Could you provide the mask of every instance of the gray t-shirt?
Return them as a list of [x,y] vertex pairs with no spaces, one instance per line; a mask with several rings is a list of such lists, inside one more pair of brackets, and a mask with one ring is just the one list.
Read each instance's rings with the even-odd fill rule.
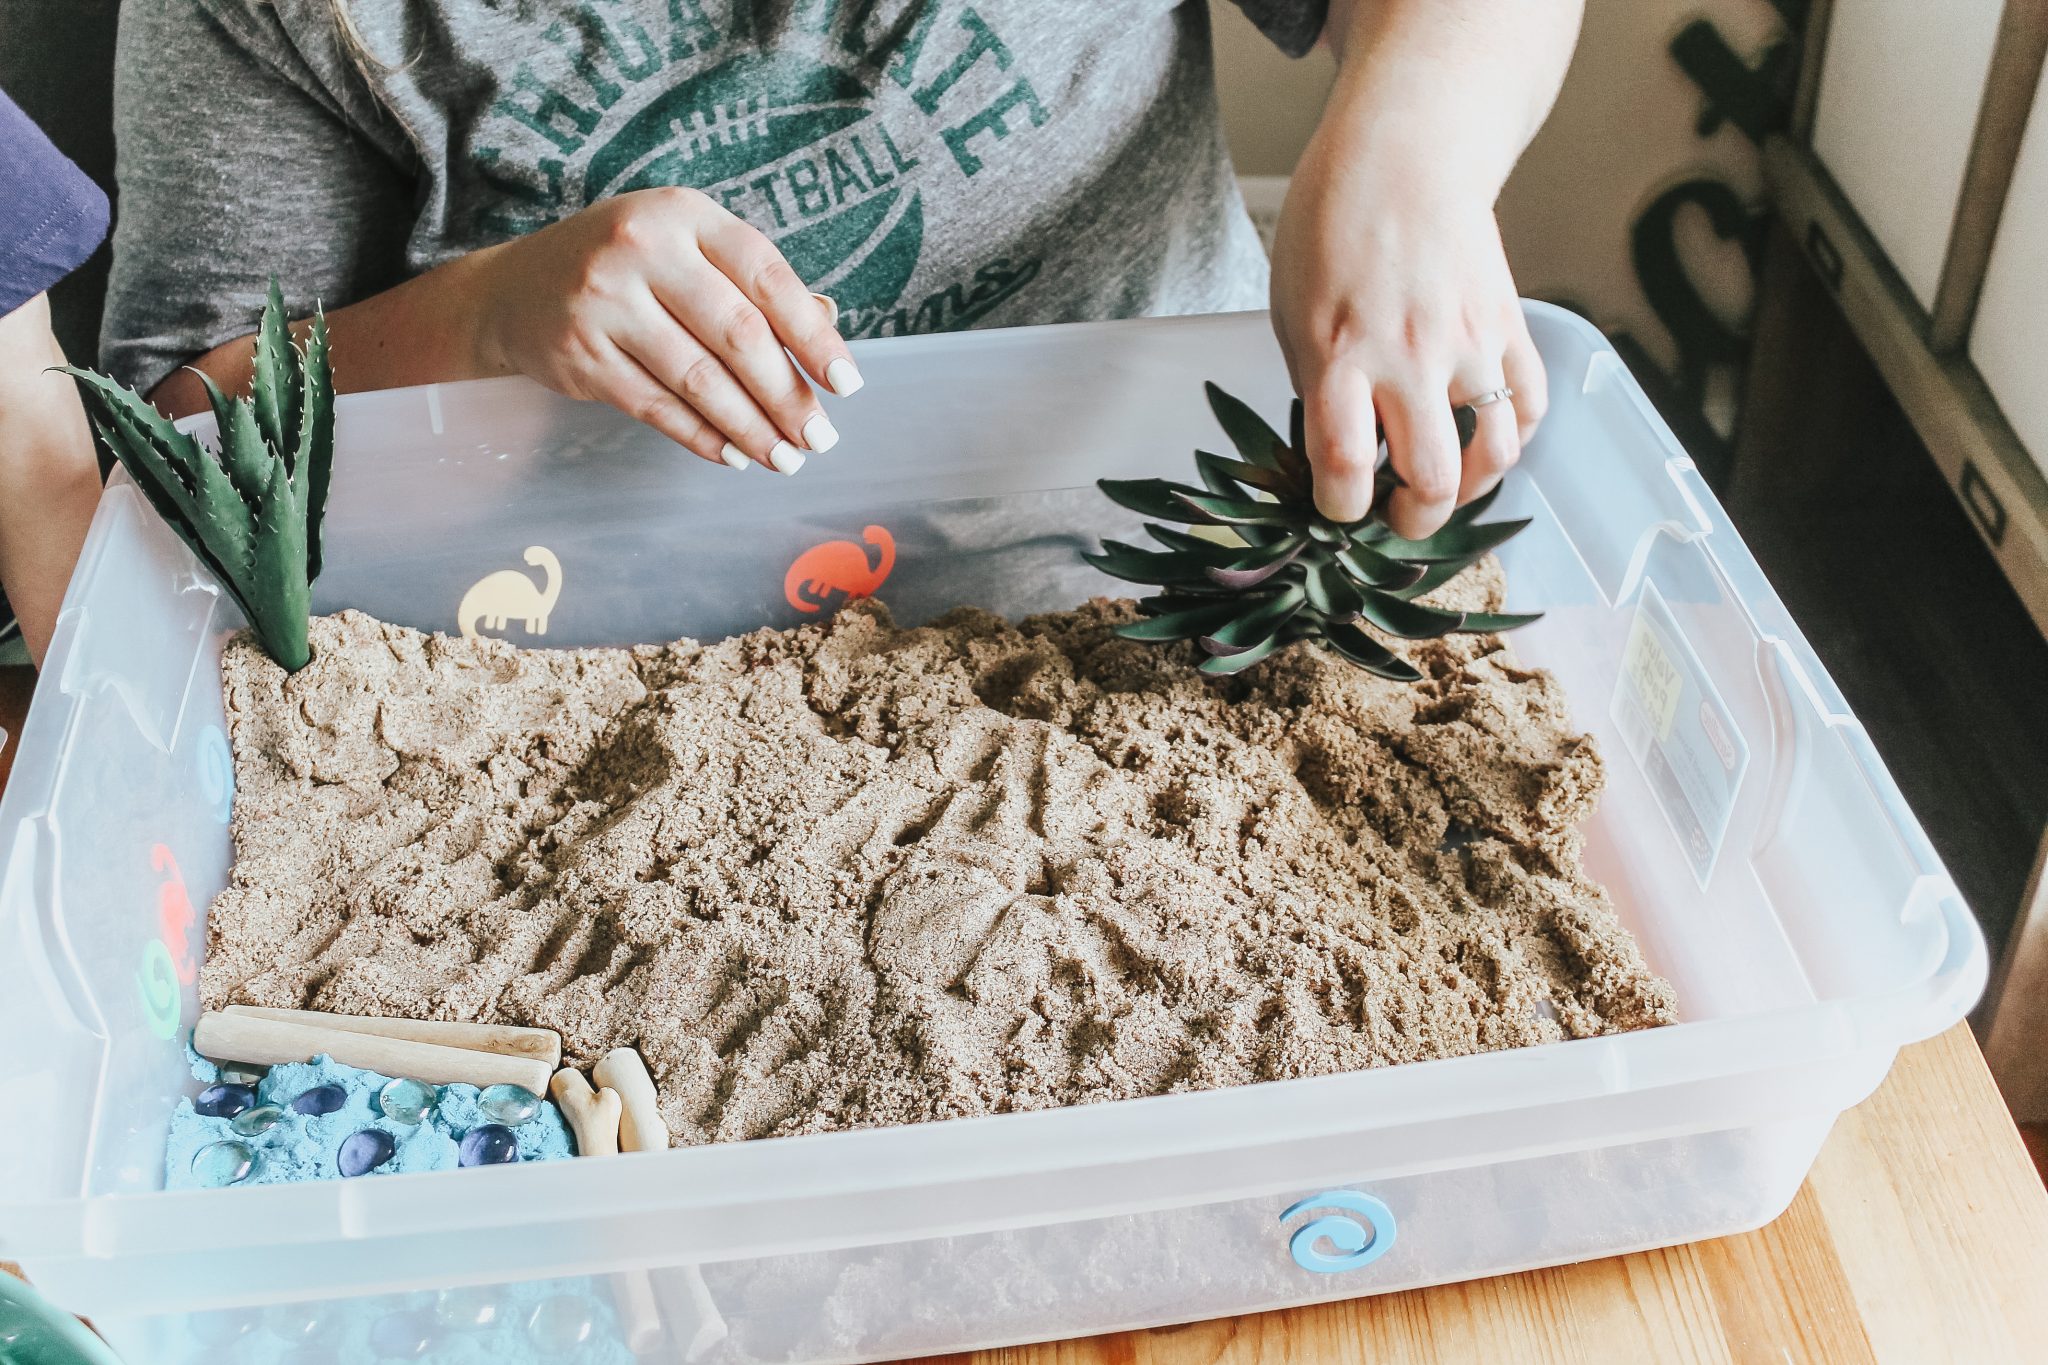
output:
[[[1265,301],[1266,262],[1235,185],[1217,114],[1207,0],[126,0],[121,17],[115,90],[120,208],[102,350],[112,374],[146,391],[182,362],[250,329],[272,273],[296,312],[351,303],[458,255],[547,225],[607,196],[657,184],[697,186],[770,236],[812,288],[838,299],[850,338],[963,328],[1258,307]],[[1327,0],[1234,0],[1286,51],[1303,52],[1320,32]]]

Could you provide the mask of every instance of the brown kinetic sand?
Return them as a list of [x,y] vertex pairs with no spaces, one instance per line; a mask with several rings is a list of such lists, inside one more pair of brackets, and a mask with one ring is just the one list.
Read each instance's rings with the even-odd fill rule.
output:
[[[1130,644],[1108,634],[1133,608],[1101,600],[1013,625],[973,608],[903,631],[878,604],[856,604],[830,623],[697,645],[548,652],[424,635],[351,612],[313,622],[311,665],[288,676],[243,638],[223,664],[238,778],[233,884],[211,907],[202,991],[210,1008],[235,1003],[553,1027],[576,1064],[630,1044],[646,1057],[677,1144],[924,1121],[1327,1073],[1651,1026],[1673,1020],[1673,1002],[1580,864],[1577,828],[1601,791],[1602,764],[1550,675],[1522,668],[1497,636],[1399,645],[1428,676],[1417,686],[1383,681],[1303,645],[1227,682],[1195,675],[1190,647]],[[1488,563],[1435,598],[1465,607],[1498,604],[1501,580]]]

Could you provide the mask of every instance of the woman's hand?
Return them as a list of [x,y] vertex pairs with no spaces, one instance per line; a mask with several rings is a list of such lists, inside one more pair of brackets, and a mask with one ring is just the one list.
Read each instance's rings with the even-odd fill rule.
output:
[[[1294,174],[1275,242],[1272,298],[1276,330],[1305,409],[1306,438],[1320,510],[1335,520],[1354,521],[1371,510],[1381,427],[1400,483],[1384,513],[1397,534],[1417,538],[1441,526],[1455,506],[1488,490],[1512,465],[1546,409],[1545,374],[1526,327],[1493,216],[1493,201],[1557,89],[1577,26],[1578,0],[1339,0],[1331,6],[1327,37],[1340,48],[1340,75],[1326,114]],[[1453,408],[1506,387],[1513,399],[1476,407],[1473,438],[1461,448]]]
[[523,372],[567,396],[605,401],[707,460],[743,467],[754,461],[793,475],[811,452],[827,451],[839,438],[797,366],[835,394],[851,394],[862,382],[827,301],[812,295],[768,238],[696,190],[662,187],[608,199],[546,229],[474,254],[457,263],[478,292],[472,341],[478,373]]
[[[1441,525],[1455,506],[1488,490],[1515,461],[1545,409],[1545,374],[1528,332],[1490,208],[1482,194],[1356,165],[1296,172],[1275,244],[1273,300],[1276,327],[1305,409],[1305,426],[1318,506],[1334,520],[1355,521],[1372,509],[1378,426],[1383,424],[1393,466],[1402,479],[1385,513],[1396,534],[1419,538]],[[1505,387],[1513,399],[1476,408],[1473,440],[1461,449],[1454,421],[1454,406]]]
[[[568,396],[607,402],[706,460],[744,468],[757,461],[788,475],[838,439],[802,372],[842,397],[861,388],[862,380],[836,325],[836,304],[810,292],[767,238],[696,190],[660,187],[611,198],[528,236],[470,253],[370,297],[326,313],[340,391],[355,392],[523,373]],[[253,333],[222,344],[192,362],[229,393],[246,390],[252,371]],[[208,397],[198,377],[183,368],[159,383],[149,396],[173,418],[205,410]]]

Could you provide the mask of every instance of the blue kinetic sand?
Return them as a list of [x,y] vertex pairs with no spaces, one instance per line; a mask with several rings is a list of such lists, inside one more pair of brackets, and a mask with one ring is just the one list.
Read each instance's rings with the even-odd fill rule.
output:
[[[463,1139],[474,1130],[498,1126],[480,1107],[478,1087],[460,1084],[440,1086],[435,1102],[417,1125],[388,1119],[378,1107],[378,1094],[394,1078],[336,1063],[324,1055],[309,1063],[276,1065],[254,1085],[256,1105],[275,1108],[275,1121],[254,1134],[235,1128],[232,1115],[210,1116],[196,1110],[193,1098],[182,1099],[171,1120],[165,1160],[166,1189],[209,1188],[234,1164],[211,1159],[194,1168],[195,1156],[219,1142],[245,1143],[255,1156],[252,1168],[236,1184],[250,1186],[343,1178],[339,1159],[345,1142],[368,1129],[389,1138],[390,1154],[362,1173],[368,1176],[458,1168]],[[574,1156],[574,1142],[555,1104],[542,1100],[531,1118],[487,1135],[484,1141],[496,1151],[506,1130],[516,1141],[516,1154],[507,1160],[546,1161]],[[219,1068],[195,1054],[191,1060],[194,1077],[208,1088],[219,1083]],[[354,1144],[353,1153],[382,1148],[385,1144],[373,1138]],[[308,1094],[315,1097],[304,1106],[324,1112],[302,1113],[293,1103]]]

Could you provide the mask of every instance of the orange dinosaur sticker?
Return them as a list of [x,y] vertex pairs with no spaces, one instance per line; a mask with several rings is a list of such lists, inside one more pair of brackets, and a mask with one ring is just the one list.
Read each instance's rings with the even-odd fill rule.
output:
[[785,578],[784,591],[789,604],[803,613],[815,614],[836,602],[871,596],[888,578],[895,564],[895,541],[887,529],[878,525],[868,525],[863,532],[864,545],[848,540],[833,540],[818,544],[800,554],[792,563]]
[[177,980],[186,986],[196,981],[196,961],[192,951],[190,933],[196,922],[196,914],[174,855],[166,845],[158,843],[151,850],[151,867],[166,878],[158,888],[159,929],[161,940],[171,953]]
[[145,942],[142,963],[136,977],[143,1005],[145,1024],[154,1035],[167,1042],[177,1036],[182,1012],[181,986],[194,984],[198,974],[192,939],[196,915],[174,854],[161,842],[151,847],[150,862],[155,871],[164,878],[158,888],[158,935]]

